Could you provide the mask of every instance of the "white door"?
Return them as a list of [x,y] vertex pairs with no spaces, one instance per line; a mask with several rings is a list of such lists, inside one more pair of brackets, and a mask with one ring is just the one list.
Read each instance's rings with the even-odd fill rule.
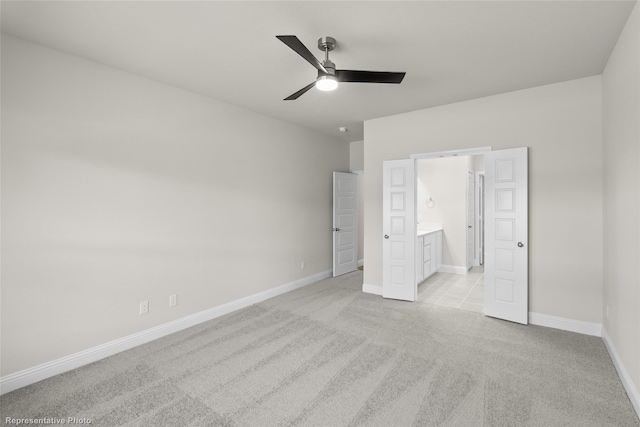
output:
[[357,270],[357,258],[358,226],[357,221],[358,217],[357,210],[357,175],[351,173],[333,172],[333,277]]
[[383,227],[382,231],[383,253],[383,297],[411,301],[415,301],[417,296],[416,269],[415,264],[417,235],[416,230],[416,189],[415,160],[411,159],[383,161]]
[[474,229],[473,225],[475,221],[474,214],[474,171],[468,171],[467,175],[466,198],[467,196],[466,207],[467,212],[466,215],[467,224],[466,237],[466,261],[467,265],[466,266],[467,270],[471,269],[474,264]]
[[528,324],[528,174],[527,147],[493,151],[485,154],[485,210],[485,214],[484,315],[524,324]]
[[475,247],[477,252],[476,260],[478,265],[484,265],[484,214],[483,212],[484,208],[484,172],[476,173],[476,205],[475,203],[476,211],[476,243]]

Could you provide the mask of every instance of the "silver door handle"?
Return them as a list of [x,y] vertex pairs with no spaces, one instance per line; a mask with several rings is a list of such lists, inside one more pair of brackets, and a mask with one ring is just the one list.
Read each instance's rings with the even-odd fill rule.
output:
[[385,239],[389,239],[389,235],[386,235],[385,233],[384,237]]
[[523,242],[518,242],[517,245],[519,247],[523,247],[524,246]]

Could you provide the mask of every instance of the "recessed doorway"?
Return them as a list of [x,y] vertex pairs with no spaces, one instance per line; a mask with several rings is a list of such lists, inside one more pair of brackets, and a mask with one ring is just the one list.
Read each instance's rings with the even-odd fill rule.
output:
[[[485,172],[484,193],[485,250],[484,255],[484,315],[523,324],[528,324],[528,147],[517,148],[489,151],[485,149],[457,150],[452,156],[484,153]],[[413,301],[418,300],[417,264],[416,259],[418,242],[417,225],[416,159],[442,157],[442,153],[430,153],[426,155],[412,155],[410,159],[388,160],[383,162],[383,277],[382,296],[386,298]],[[443,254],[441,267],[445,267]],[[466,263],[462,272],[467,272]],[[466,236],[466,224],[463,231]]]

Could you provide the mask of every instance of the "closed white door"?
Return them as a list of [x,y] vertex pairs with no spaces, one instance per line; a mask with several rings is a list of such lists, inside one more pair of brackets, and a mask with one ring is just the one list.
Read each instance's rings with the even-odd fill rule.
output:
[[485,216],[484,315],[524,324],[528,324],[528,178],[527,147],[493,151],[485,154],[485,208],[484,212]]
[[333,277],[357,270],[357,258],[358,226],[357,222],[358,218],[357,209],[357,175],[351,173],[333,172]]
[[383,297],[411,301],[415,301],[417,297],[416,266],[416,190],[415,159],[383,161],[383,227],[382,231],[383,255]]
[[466,263],[467,270],[472,268],[474,264],[474,229],[473,225],[475,221],[474,214],[474,175],[473,171],[468,171],[467,174],[466,197],[466,218],[467,222],[466,239]]

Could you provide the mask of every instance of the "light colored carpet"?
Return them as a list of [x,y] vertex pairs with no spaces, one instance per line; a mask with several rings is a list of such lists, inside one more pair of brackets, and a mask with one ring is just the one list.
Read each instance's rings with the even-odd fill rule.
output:
[[524,326],[488,318],[480,314],[419,302],[411,303],[389,300],[361,292],[362,272],[357,271],[335,279],[328,279],[78,369],[4,395],[0,399],[2,423],[6,417],[21,418],[68,417],[89,418],[94,426],[487,426],[640,426],[638,419],[600,338],[533,326]]

